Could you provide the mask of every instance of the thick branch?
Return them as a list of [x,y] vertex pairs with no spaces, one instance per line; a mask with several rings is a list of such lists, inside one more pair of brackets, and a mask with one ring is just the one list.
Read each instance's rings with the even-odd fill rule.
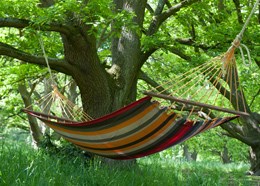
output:
[[207,51],[208,49],[212,49],[217,47],[219,44],[219,43],[215,45],[211,46],[210,46],[203,44],[197,44],[193,39],[189,38],[178,38],[174,40],[179,43],[184,45],[197,47],[203,49],[201,50]]
[[[258,142],[255,139],[253,135],[252,137],[245,134],[245,129],[241,126],[232,122],[227,122],[229,123],[225,123],[219,126],[222,126],[220,127],[227,131],[230,137],[237,139],[250,146],[251,146]],[[216,118],[216,117],[211,111],[210,116],[212,118]]]
[[165,49],[167,49],[172,53],[176,55],[185,60],[190,61],[191,59],[191,57],[187,55],[179,49],[175,47],[168,47]]
[[156,17],[156,15],[160,15],[162,13],[165,3],[165,1],[163,0],[159,0],[154,14]]
[[[219,126],[222,126],[220,127],[227,131],[229,135],[228,136],[239,140],[249,145],[252,145],[252,141],[245,136],[244,137],[244,133],[242,127],[237,124],[230,122],[226,123],[225,123]],[[216,117],[211,111],[210,116],[212,118],[216,118]]]
[[152,35],[157,32],[157,31],[162,23],[168,18],[173,15],[174,15],[184,7],[186,7],[190,5],[199,1],[201,0],[185,0],[179,3],[174,6],[173,6],[166,11],[158,15],[156,15],[154,16],[147,33],[148,35]]
[[[7,44],[0,42],[0,55],[3,55],[21,60],[22,61],[38,65],[48,66],[47,65],[44,57],[35,56],[17,49]],[[58,71],[69,75],[69,71],[68,69],[70,68],[68,64],[64,60],[53,58],[48,58],[48,61],[51,68]]]
[[[260,58],[257,58],[256,56],[255,61],[256,63],[259,68],[260,68]],[[260,11],[259,10],[259,12],[260,12]],[[259,22],[259,24],[260,24],[260,23]]]
[[260,95],[260,87],[255,95],[254,94],[251,101],[249,105],[251,107],[256,98],[256,97]]
[[172,6],[170,2],[168,1],[170,0],[164,0],[166,5],[167,5],[168,8],[171,8]]
[[138,78],[144,81],[148,84],[152,86],[154,88],[156,88],[159,92],[163,92],[162,91],[166,93],[167,94],[169,93],[159,84],[148,76],[145,72],[141,71],[140,70],[139,76]]
[[155,48],[150,48],[150,50],[148,50],[142,54],[141,59],[141,65],[143,65],[152,54],[160,48],[156,47],[153,47]]
[[[0,27],[11,27],[21,29],[29,26],[33,24],[33,23],[28,20],[23,19],[11,18],[0,18]],[[35,28],[36,30],[51,31],[62,33],[62,34],[69,35],[71,30],[73,29],[69,27],[64,25],[58,24],[56,24],[52,23],[54,24],[44,25],[41,27]]]
[[154,47],[144,53],[143,54],[141,60],[143,63],[156,51],[161,48],[164,48],[170,52],[176,55],[185,60],[190,61],[191,59],[191,57],[187,55],[179,49],[175,47],[165,46],[157,46],[155,47]]
[[176,14],[179,11],[184,7],[186,7],[192,5],[192,4],[197,2],[201,0],[185,0],[179,3],[174,6],[173,6],[165,12],[161,14],[159,20],[161,20],[161,23],[167,19],[169,17]]
[[147,3],[146,5],[146,9],[152,14],[154,14],[154,10],[153,9],[150,5],[150,4]]
[[241,133],[236,132],[240,129],[236,128],[239,127],[235,124],[230,122],[223,124],[220,126],[230,134],[230,137],[232,137],[241,141],[245,143],[250,146],[254,145],[254,141],[251,139],[245,136],[241,135]]

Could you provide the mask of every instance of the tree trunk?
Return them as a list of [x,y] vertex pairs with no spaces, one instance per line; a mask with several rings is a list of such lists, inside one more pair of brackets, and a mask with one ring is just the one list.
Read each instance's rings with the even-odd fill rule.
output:
[[192,160],[195,161],[197,160],[198,152],[195,150],[194,150],[191,155]]
[[251,171],[253,175],[259,176],[260,174],[260,126],[259,128],[260,120],[260,115],[256,113],[252,113],[251,116],[243,119],[247,126],[246,130],[243,130],[247,133],[246,134],[250,140],[250,161],[251,165],[250,170]]
[[[128,27],[130,26],[128,25],[121,27],[121,33],[120,37],[112,38],[112,45],[111,49],[112,53],[112,67],[108,70],[109,74],[114,78],[115,84],[114,91],[112,92],[113,96],[112,106],[113,110],[119,109],[123,106],[128,104],[136,99],[136,95],[137,77],[143,62],[140,61],[142,52],[141,51],[140,34],[139,36],[138,31]],[[121,11],[123,10],[131,13],[135,13],[135,17],[133,19],[133,25],[135,24],[141,27],[144,17],[144,12],[146,4],[146,0],[135,1],[137,0],[124,0],[126,1],[118,0],[114,0],[116,7],[116,11]],[[117,161],[109,159],[104,159],[105,162],[114,167],[127,167],[135,165],[136,161],[134,160]],[[112,29],[114,32],[118,32],[117,28],[114,28],[114,25],[112,23]]]
[[[116,82],[116,87],[115,91],[113,107],[117,109],[135,100],[136,96],[137,77],[143,62],[140,61],[142,52],[141,51],[140,35],[136,29],[135,30],[128,25],[122,27],[121,32],[121,36],[118,38],[112,38],[112,54],[113,64],[109,72],[113,75]],[[141,27],[144,17],[144,12],[146,4],[146,1],[142,0],[140,1],[126,0],[122,2],[121,0],[114,0],[117,10],[122,11],[122,10],[133,13],[136,15],[133,19],[133,25],[137,25]],[[113,24],[111,30],[116,31]]]
[[222,161],[225,165],[226,164],[233,162],[231,160],[231,156],[229,154],[228,147],[227,149],[226,144],[223,148],[223,151],[220,153]]
[[88,39],[78,31],[78,33],[74,33],[69,36],[62,36],[64,48],[65,59],[71,66],[71,74],[78,86],[80,90],[83,107],[85,112],[89,114],[92,118],[96,118],[104,115],[112,111],[112,107],[111,106],[112,94],[111,94],[109,78],[106,72],[102,66],[97,55],[95,40],[91,40],[91,35]]
[[[30,127],[30,130],[32,138],[32,144],[34,148],[38,148],[40,146],[43,139],[43,134],[42,134],[37,122],[36,118],[29,115],[28,114],[28,119]],[[25,85],[24,84],[20,84],[18,87],[19,92],[23,100],[25,107],[28,107],[32,105],[32,103],[31,99],[30,94],[27,90]]]
[[260,145],[252,147],[251,146],[250,153],[250,158],[251,166],[250,171],[252,174],[252,175],[256,176],[260,176]]
[[[112,111],[120,108],[126,104],[136,99],[136,92],[137,76],[141,67],[140,60],[141,51],[140,42],[140,36],[135,31],[123,26],[120,38],[113,39],[112,46],[112,66],[107,73],[101,64],[97,53],[95,36],[83,34],[86,32],[87,28],[83,32],[80,27],[76,32],[69,35],[62,35],[62,39],[64,48],[65,59],[71,66],[71,74],[78,86],[80,90],[84,111],[86,111],[91,117],[96,118],[104,115]],[[144,14],[145,1],[130,1],[132,0],[124,2],[118,1],[118,6],[128,11],[134,10],[137,15]],[[123,167],[132,165],[134,161],[118,161],[102,158],[102,161],[112,167]],[[132,21],[137,22],[143,21],[138,16]]]
[[243,20],[241,12],[240,1],[238,0],[233,0],[234,3],[236,8],[237,16],[238,23],[243,24]]
[[184,158],[188,161],[191,161],[191,153],[189,151],[188,145],[185,144],[183,147],[183,154]]
[[240,124],[242,125],[234,124],[224,124],[220,126],[227,131],[231,137],[235,138],[251,147],[250,156],[251,161],[251,166],[250,170],[253,175],[255,175],[259,174],[260,170],[260,130],[259,126],[260,120],[259,114],[255,113],[250,113],[250,117],[240,117]]
[[184,144],[183,149],[183,155],[187,161],[196,161],[197,157],[197,152],[195,150],[192,152],[190,152],[188,145]]
[[258,22],[260,25],[260,5],[259,3],[258,10],[259,8],[258,15]]

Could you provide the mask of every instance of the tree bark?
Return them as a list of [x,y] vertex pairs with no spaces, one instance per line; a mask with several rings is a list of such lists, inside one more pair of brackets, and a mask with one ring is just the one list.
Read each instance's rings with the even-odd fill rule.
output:
[[[116,87],[115,91],[114,96],[113,108],[117,109],[135,100],[136,94],[136,89],[138,73],[142,65],[141,57],[142,53],[141,50],[140,35],[137,30],[134,30],[127,26],[123,26],[121,30],[121,36],[118,38],[113,38],[112,41],[112,66],[109,70],[109,72],[113,77],[116,83]],[[135,17],[133,17],[133,25],[138,25],[138,27],[142,27],[144,16],[144,12],[146,4],[145,0],[138,1],[128,0],[123,1],[119,0],[114,0],[117,10],[131,12],[135,14]],[[115,30],[114,26],[112,23],[112,30]]]
[[104,115],[112,111],[111,103],[112,97],[110,88],[110,84],[108,76],[101,64],[97,55],[96,45],[95,44],[96,40],[91,36],[86,36],[81,34],[81,30],[77,30],[69,36],[62,35],[64,50],[65,59],[71,67],[71,75],[74,79],[78,86],[80,90],[83,107],[86,113],[88,113],[92,118],[96,118]]

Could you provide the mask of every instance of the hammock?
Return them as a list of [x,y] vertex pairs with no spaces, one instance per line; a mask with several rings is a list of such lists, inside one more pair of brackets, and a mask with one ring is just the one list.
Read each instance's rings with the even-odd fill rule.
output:
[[182,142],[202,132],[234,119],[239,116],[220,118],[209,120],[193,121],[184,117],[180,117],[175,113],[167,114],[166,112],[167,108],[159,108],[159,102],[151,102],[151,97],[147,96],[121,109],[110,114],[94,120],[83,122],[77,122],[25,109],[24,111],[42,121],[68,141],[85,150],[96,154],[102,156],[114,159],[130,159],[143,157],[163,150]]
[[[197,67],[190,70],[185,73],[174,77],[169,81],[150,90],[145,92],[147,96],[103,117],[94,119],[87,114],[80,108],[71,102],[54,87],[54,90],[39,101],[39,111],[33,110],[31,106],[23,110],[28,114],[37,118],[50,127],[68,141],[74,144],[82,149],[104,157],[120,160],[138,158],[159,152],[187,140],[192,137],[200,133],[230,121],[242,115],[248,115],[241,85],[240,85],[234,53],[236,48],[240,46],[240,40],[247,24],[252,14],[253,9],[243,28],[236,38],[227,52]],[[212,117],[217,113],[221,112],[222,117]],[[50,70],[46,56],[42,45],[44,54],[49,71]],[[233,114],[231,116],[225,113]]]

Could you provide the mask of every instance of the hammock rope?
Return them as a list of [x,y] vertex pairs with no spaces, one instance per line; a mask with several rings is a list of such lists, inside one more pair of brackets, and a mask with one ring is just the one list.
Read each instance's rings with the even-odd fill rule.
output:
[[[241,58],[244,65],[248,66],[252,63],[249,50],[247,46],[241,43],[243,35],[248,25],[250,20],[258,5],[260,0],[257,0],[252,9],[240,32],[235,38],[230,47],[224,55],[218,56],[214,58],[209,62],[192,69],[181,75],[173,78],[175,80],[170,80],[148,91],[145,91],[144,94],[151,96],[168,100],[172,101],[171,108],[177,103],[182,103],[183,105],[181,111],[186,110],[183,108],[187,105],[197,106],[201,107],[201,111],[204,108],[216,110],[234,114],[244,115],[248,116],[245,104],[245,100],[243,95],[243,91],[239,81],[235,57],[234,53],[236,48],[239,48],[241,54]],[[197,90],[193,91],[194,87],[198,87],[205,78],[208,84],[212,83],[212,87],[216,87],[217,93],[211,88],[207,88],[212,90],[212,91],[201,93],[205,87],[201,86]],[[232,102],[233,97],[235,97],[236,106],[235,110],[230,109],[234,106],[230,105],[226,109],[225,102],[224,98],[226,98],[229,91],[229,102]],[[245,48],[248,58],[249,63],[246,63],[243,48]],[[239,103],[239,98],[241,98],[243,108],[240,108]],[[213,106],[218,102],[222,106],[218,107]],[[221,89],[224,89],[223,95],[220,95]],[[196,97],[200,97],[194,101],[190,99]],[[192,106],[191,112],[189,116],[193,113],[194,108]],[[213,98],[212,97],[213,95],[217,95]],[[156,90],[160,90],[159,92]]]
[[46,53],[43,40],[41,34],[38,34],[39,38],[38,36],[39,40],[38,38],[40,45],[40,46],[42,50],[43,54],[47,67],[48,71],[50,75],[51,83],[53,85],[55,85],[55,83],[51,70],[49,63],[47,54]]
[[[236,66],[233,62],[233,57],[232,59],[232,63],[225,63],[225,69],[223,70],[221,58],[217,60],[215,59],[211,62],[206,63],[205,67],[201,65],[196,71],[190,70],[190,74],[186,73],[186,77],[182,78],[184,76],[180,75],[179,77],[174,77],[171,86],[169,82],[166,82],[168,87],[165,88],[165,83],[163,91],[156,93],[156,90],[161,87],[156,87],[149,91],[145,92],[145,94],[150,96],[157,97],[173,101],[172,105],[174,105],[176,102],[196,106],[209,108],[214,110],[226,112],[234,114],[244,115],[248,115],[245,110],[240,111],[236,108],[239,111],[233,111],[230,109],[225,109],[221,107],[216,107],[216,102],[219,101],[223,105],[225,101],[228,90],[230,95],[229,100],[230,102],[232,99],[232,94],[234,91],[237,104],[238,106],[238,91],[235,90],[241,89],[237,76],[231,75],[236,73]],[[222,97],[219,93],[221,89],[224,89],[224,93]],[[217,87],[217,85],[221,85],[216,89],[213,87]],[[171,93],[165,94],[166,91]],[[213,66],[208,66],[209,63]],[[236,83],[234,88],[233,83]],[[230,59],[228,56],[226,59]],[[187,82],[184,81],[187,80]],[[232,105],[229,106],[232,107]]]
[[[38,34],[39,41],[43,54],[48,71],[49,75],[50,75],[51,85],[53,89],[53,91],[46,95],[41,99],[38,101],[38,105],[45,105],[40,111],[49,114],[54,114],[54,113],[59,116],[58,117],[70,119],[72,120],[85,121],[93,120],[93,118],[83,111],[83,109],[79,107],[75,104],[73,103],[58,90],[57,85],[55,81],[49,64],[48,57],[46,53],[43,40],[41,34]],[[31,105],[26,108],[27,109],[32,107],[32,105]],[[53,110],[52,109],[52,108],[57,108]]]
[[36,105],[31,105],[25,108],[26,109],[30,109],[33,107],[35,111],[40,112],[42,112],[49,115],[54,115],[60,118],[64,118],[76,121],[88,121],[93,120],[93,118],[83,111],[83,109],[72,102],[60,92],[56,86],[53,86],[53,91],[52,91],[44,96],[36,102],[38,104]]

